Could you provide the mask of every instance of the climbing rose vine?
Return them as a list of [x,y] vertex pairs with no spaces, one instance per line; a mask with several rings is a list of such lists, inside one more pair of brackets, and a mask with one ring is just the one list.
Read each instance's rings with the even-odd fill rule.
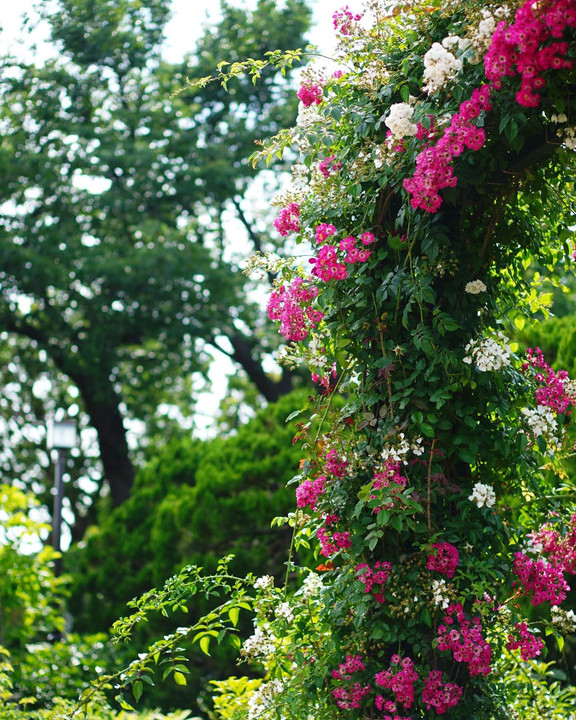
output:
[[[560,0],[496,3],[471,0],[421,1],[402,6],[371,0],[364,9],[344,7],[333,14],[338,49],[331,67],[310,66],[302,75],[298,125],[272,140],[258,155],[269,160],[289,146],[298,154],[291,185],[276,199],[278,237],[298,252],[266,267],[278,273],[267,309],[287,344],[280,354],[289,365],[304,361],[318,386],[311,419],[301,423],[302,466],[294,482],[296,511],[285,520],[294,530],[293,550],[316,553],[316,571],[297,566],[292,552],[286,579],[299,579],[294,593],[270,583],[256,588],[255,635],[244,645],[244,655],[258,662],[267,675],[245,706],[247,718],[334,718],[404,720],[435,717],[484,719],[521,717],[521,698],[530,696],[530,669],[510,675],[525,662],[560,662],[563,634],[573,629],[576,558],[574,484],[562,463],[573,451],[576,382],[534,347],[523,353],[514,338],[516,327],[547,309],[538,285],[529,286],[527,270],[534,261],[553,278],[572,255],[574,145],[576,118],[576,1]],[[550,690],[550,712],[562,707]]]

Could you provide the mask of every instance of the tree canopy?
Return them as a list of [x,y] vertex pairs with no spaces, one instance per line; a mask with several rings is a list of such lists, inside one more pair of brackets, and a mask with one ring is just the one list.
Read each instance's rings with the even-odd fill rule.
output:
[[[134,471],[126,439],[127,418],[167,426],[158,409],[168,403],[190,413],[192,372],[206,369],[209,344],[230,355],[267,400],[274,399],[290,387],[289,374],[274,379],[263,370],[262,359],[273,345],[237,271],[237,239],[224,224],[225,209],[236,216],[257,249],[269,246],[243,197],[255,174],[246,160],[256,141],[292,121],[296,106],[279,71],[267,69],[257,87],[249,81],[237,85],[232,96],[214,87],[182,92],[186,78],[204,74],[224,47],[230,56],[260,55],[275,48],[292,49],[302,44],[310,13],[301,0],[289,0],[280,10],[272,0],[261,0],[253,12],[224,3],[219,27],[206,30],[193,54],[174,65],[161,60],[160,46],[171,3],[164,0],[83,3],[79,0],[57,0],[39,5],[40,17],[49,25],[56,56],[38,65],[4,57],[1,70],[0,141],[0,316],[3,353],[8,361],[3,383],[15,382],[26,396],[41,372],[55,388],[67,382],[79,392],[79,404],[97,435],[103,475],[92,474],[99,489],[106,480],[115,506],[129,497]],[[27,417],[48,408],[32,396],[13,411]],[[72,496],[76,511],[87,512],[93,492],[78,488]],[[15,471],[6,452],[5,473]],[[28,472],[32,480],[44,482],[43,475]]]

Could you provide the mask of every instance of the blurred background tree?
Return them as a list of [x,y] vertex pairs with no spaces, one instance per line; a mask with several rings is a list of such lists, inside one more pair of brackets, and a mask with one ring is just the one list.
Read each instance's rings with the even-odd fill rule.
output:
[[177,423],[193,413],[193,372],[205,372],[212,360],[211,349],[228,355],[263,399],[273,401],[292,387],[289,373],[268,373],[265,362],[277,343],[237,266],[240,254],[272,247],[258,213],[245,198],[256,176],[247,161],[256,141],[294,122],[296,98],[287,81],[268,68],[255,87],[248,78],[227,94],[217,85],[181,92],[189,78],[208,75],[222,57],[231,61],[303,46],[311,14],[302,0],[288,0],[279,8],[273,0],[259,0],[253,12],[223,3],[221,24],[205,31],[193,55],[176,64],[163,61],[159,48],[170,9],[170,0],[55,0],[38,4],[39,18],[49,25],[54,58],[35,64],[4,56],[0,66],[0,307],[2,370],[2,467],[4,479],[20,479],[48,504],[47,457],[37,453],[47,412],[76,405],[81,426],[94,428],[102,471],[86,446],[78,451],[68,488],[73,539],[79,539],[94,517],[94,499],[106,488],[115,507],[131,496],[135,461],[127,440],[127,425],[140,428],[141,446],[162,434],[166,438]]

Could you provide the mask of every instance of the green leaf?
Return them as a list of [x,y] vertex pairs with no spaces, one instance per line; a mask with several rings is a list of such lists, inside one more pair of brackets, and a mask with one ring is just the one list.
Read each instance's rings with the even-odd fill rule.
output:
[[179,672],[175,672],[174,675],[174,681],[179,685],[183,686],[187,685],[187,681],[186,677],[183,673]]
[[143,691],[143,684],[140,680],[136,680],[138,681],[135,681],[132,687],[133,694],[136,701],[139,701],[142,695]]
[[240,610],[238,607],[231,607],[228,613],[229,615],[230,621],[234,627],[236,627],[238,623],[239,616]]
[[210,637],[209,635],[205,635],[200,638],[199,643],[201,649],[206,655],[210,656],[209,648],[210,644]]

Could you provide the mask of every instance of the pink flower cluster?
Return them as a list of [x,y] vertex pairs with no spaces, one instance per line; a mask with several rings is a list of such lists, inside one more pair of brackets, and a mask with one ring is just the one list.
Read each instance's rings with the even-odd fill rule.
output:
[[281,236],[286,237],[292,232],[300,232],[300,222],[299,218],[300,210],[298,203],[290,203],[288,207],[281,210],[278,216],[274,221],[274,225]]
[[330,473],[336,477],[341,478],[345,475],[348,462],[340,458],[336,449],[332,449],[327,453],[324,468],[326,472]]
[[546,524],[537,531],[531,533],[531,539],[535,542],[541,544],[544,552],[548,555],[548,560],[557,568],[565,572],[572,574],[576,574],[576,513],[571,518],[567,532],[563,535],[557,530]]
[[534,376],[537,382],[541,383],[543,386],[538,388],[535,392],[535,398],[538,405],[549,407],[556,413],[565,413],[568,409],[570,405],[576,405],[576,396],[566,393],[565,384],[570,378],[564,369],[556,373],[544,359],[542,351],[537,347],[536,349],[528,348],[527,353],[528,362],[522,364],[522,369],[525,373],[528,367],[533,367],[536,371]]
[[[482,635],[482,626],[480,618],[474,617],[471,621],[466,618],[461,604],[457,603],[447,607],[447,613],[443,620],[445,624],[438,627],[438,650],[451,650],[455,661],[467,663],[470,675],[473,676],[481,674],[485,676],[491,672],[491,648]],[[459,625],[459,630],[453,627],[455,619]]]
[[576,27],[576,9],[572,0],[557,0],[540,4],[529,0],[517,10],[514,21],[509,27],[505,21],[500,22],[494,33],[490,48],[484,60],[486,77],[490,80],[494,89],[501,89],[503,76],[521,75],[521,87],[516,96],[517,103],[525,107],[538,107],[540,94],[546,83],[542,73],[551,69],[572,68],[573,62],[564,57],[568,51],[568,42],[553,42],[544,46],[551,38],[561,39],[567,27]]
[[[296,490],[297,505],[299,509],[310,505],[311,510],[315,510],[319,497],[326,492],[327,475],[329,474],[337,478],[341,478],[345,476],[347,465],[346,460],[340,458],[336,449],[332,448],[326,455],[325,462],[323,468],[324,474],[319,475],[315,480],[304,480]],[[337,522],[337,516],[327,516],[336,518],[333,522]],[[327,522],[328,525],[332,523]]]
[[341,549],[347,549],[351,547],[351,534],[349,531],[339,532],[330,530],[331,527],[337,523],[339,519],[338,515],[325,515],[325,526],[319,528],[317,532],[317,536],[320,542],[321,548],[320,553],[326,557],[331,557]]
[[520,648],[521,652],[521,659],[526,660],[533,659],[541,654],[544,644],[542,639],[536,637],[528,631],[526,623],[515,623],[515,629],[519,634],[519,638],[516,640],[512,634],[508,635],[508,641],[506,645],[506,649],[513,650]]
[[337,702],[338,707],[347,710],[360,708],[361,699],[371,691],[370,685],[363,685],[352,678],[353,674],[366,670],[361,655],[347,655],[345,662],[340,664],[337,670],[332,670],[332,678],[343,683],[343,684],[333,690],[333,695]]
[[356,238],[352,236],[345,238],[338,244],[341,251],[346,253],[344,260],[344,262],[350,264],[358,262],[366,262],[372,253],[368,250],[363,250],[356,248]]
[[[384,688],[391,689],[394,693],[396,702],[400,704],[407,709],[411,707],[414,701],[414,682],[418,680],[418,675],[414,668],[414,662],[408,657],[402,659],[397,654],[391,657],[391,665],[389,669],[376,674],[375,679],[376,684]],[[378,698],[376,698],[376,703],[378,708]],[[385,701],[380,695],[381,701]]]
[[432,213],[437,211],[442,201],[438,193],[442,188],[453,187],[458,183],[453,173],[452,161],[466,149],[479,150],[485,143],[485,132],[483,128],[475,126],[472,121],[482,113],[491,110],[489,85],[474,89],[471,99],[460,104],[459,112],[453,116],[449,127],[445,129],[442,136],[435,145],[426,148],[416,156],[416,170],[413,176],[404,180],[404,188],[412,195],[411,204],[414,208],[420,208]]
[[342,263],[338,262],[337,248],[329,245],[324,245],[320,250],[315,258],[310,258],[310,263],[314,265],[312,270],[312,274],[327,283],[330,279],[340,280],[347,278],[347,267]]
[[352,23],[360,21],[362,16],[359,14],[354,14],[349,10],[349,6],[345,6],[339,10],[335,11],[332,16],[333,20],[333,26],[336,31],[343,35],[350,35],[352,30]]
[[[356,245],[357,241],[355,237],[349,236],[340,241],[339,245],[324,245],[319,251],[317,256],[309,261],[313,266],[312,274],[326,282],[332,279],[341,280],[345,279],[348,274],[346,264],[366,262],[372,254],[370,250],[358,249]],[[315,240],[320,244],[324,242],[330,237],[336,234],[337,230],[333,224],[321,223],[315,229]],[[361,237],[362,244],[366,246],[376,241],[372,232],[364,232]],[[341,259],[339,252],[345,254]]]
[[334,155],[331,155],[318,162],[318,169],[321,174],[327,179],[332,173],[338,173],[342,168],[342,163],[339,161],[337,161]]
[[387,700],[382,696],[378,695],[375,699],[375,704],[378,709],[382,712],[389,713],[393,713],[393,715],[389,714],[385,714],[382,720],[411,720],[411,717],[403,717],[397,714],[397,709],[396,705],[393,701]]
[[431,545],[432,551],[428,558],[427,565],[427,569],[436,571],[449,578],[453,577],[459,561],[459,554],[457,548],[449,543],[446,542],[442,543],[434,543]]
[[279,332],[287,339],[293,341],[300,341],[306,338],[309,330],[314,328],[325,316],[322,311],[313,309],[310,304],[318,295],[318,288],[301,278],[297,278],[288,286],[282,286],[271,293],[267,306],[268,317],[273,320],[280,321]]
[[323,92],[320,85],[310,83],[301,86],[297,93],[297,96],[306,108],[314,104],[319,105],[323,99]]
[[513,568],[525,593],[532,595],[532,604],[536,606],[548,600],[554,606],[559,605],[566,597],[566,593],[570,590],[570,586],[566,583],[561,567],[556,567],[551,563],[541,558],[533,559],[521,552],[516,552]]
[[319,385],[324,388],[327,393],[333,386],[333,381],[337,376],[336,364],[337,363],[333,362],[331,368],[326,373],[321,373],[311,372],[311,378],[313,382]]
[[[407,478],[400,474],[400,463],[390,458],[386,461],[382,472],[375,473],[373,480],[372,489],[377,491],[386,488],[392,488],[390,493],[396,497],[407,485]],[[383,509],[391,509],[398,504],[398,500],[394,499],[380,507],[375,507],[373,511],[377,514]],[[369,498],[374,499],[379,496],[372,494]]]
[[385,602],[384,589],[392,568],[391,563],[377,561],[372,569],[367,563],[359,564],[355,567],[358,579],[365,587],[365,592],[373,595],[377,602],[381,604]]
[[320,496],[325,492],[326,486],[326,480],[325,476],[321,475],[314,480],[306,480],[299,485],[296,490],[297,508],[303,508],[310,505],[311,510],[315,510],[316,505]]
[[444,714],[448,710],[458,704],[463,693],[463,689],[457,685],[452,683],[443,683],[443,672],[436,670],[432,670],[429,674],[426,680],[425,687],[422,693],[422,698],[428,709],[433,707],[438,715]]
[[322,243],[329,237],[336,233],[336,228],[333,224],[321,223],[316,227],[315,234],[315,238],[318,243]]

